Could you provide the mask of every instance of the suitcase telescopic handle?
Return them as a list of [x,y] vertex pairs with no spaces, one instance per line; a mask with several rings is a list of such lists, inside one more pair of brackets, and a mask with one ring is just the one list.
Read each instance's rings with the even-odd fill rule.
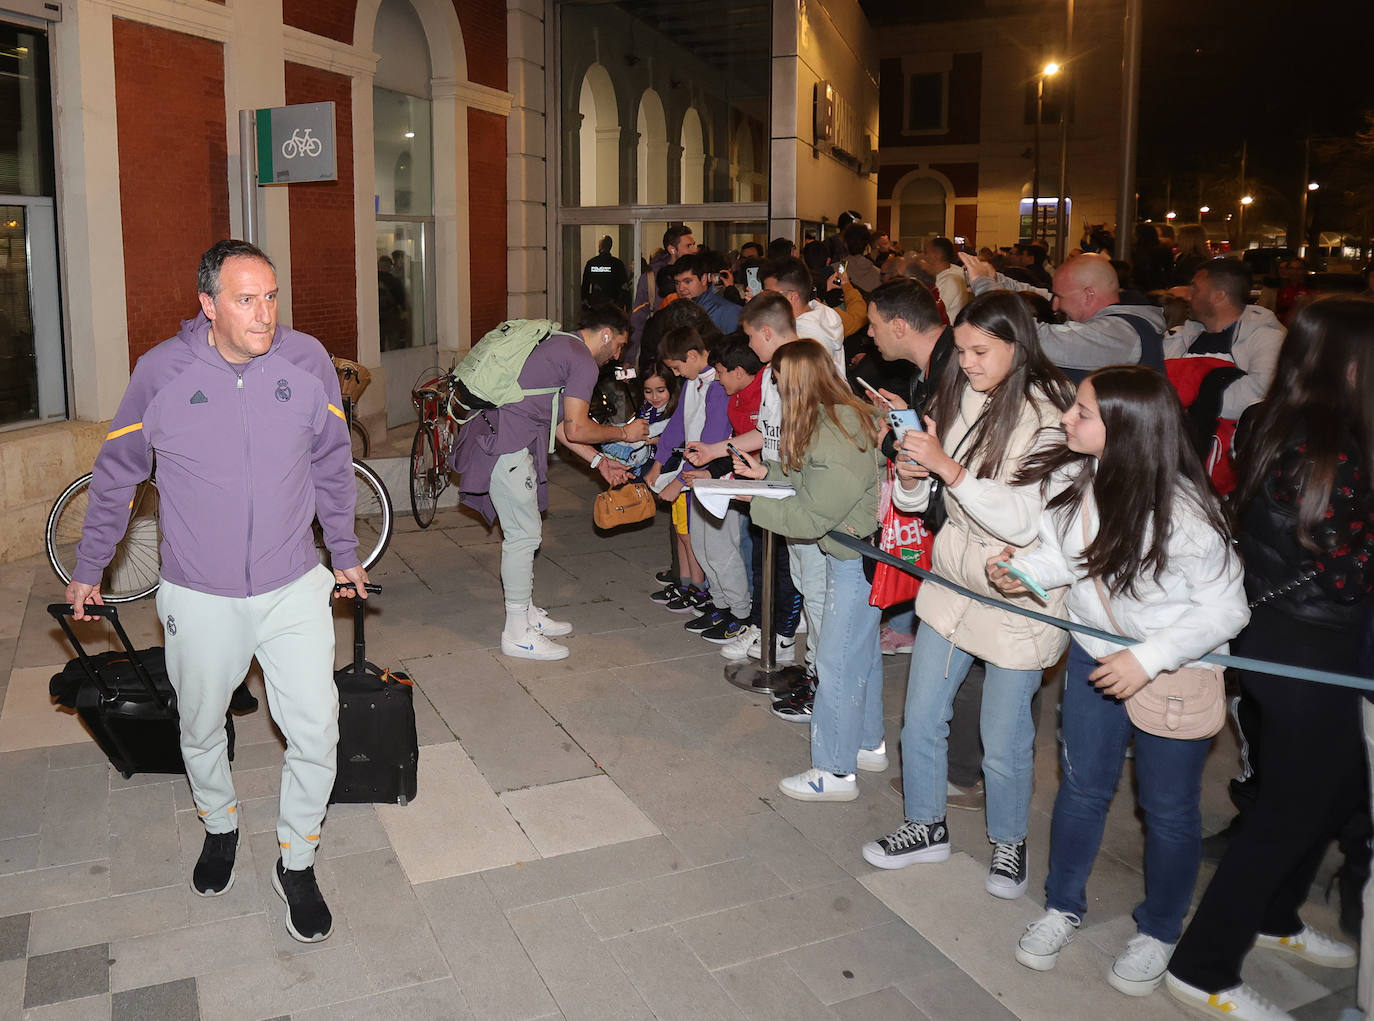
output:
[[[166,710],[170,704],[169,700],[158,691],[146,667],[121,623],[115,606],[88,604],[84,610],[86,614],[105,618],[109,620],[128,655],[136,676],[159,706]],[[74,648],[84,669],[104,700],[108,701],[116,697],[116,693],[103,680],[91,659],[78,640],[67,618],[74,615],[75,611],[71,605],[66,603],[54,603],[47,606],[47,612],[56,619]]]
[[[364,676],[366,660],[365,651],[364,628],[365,602],[362,598],[354,597],[354,664],[355,676],[360,677]],[[381,594],[382,586],[368,582],[364,587],[367,593],[373,595]],[[336,584],[334,588],[335,595],[344,589],[356,587],[350,584]]]

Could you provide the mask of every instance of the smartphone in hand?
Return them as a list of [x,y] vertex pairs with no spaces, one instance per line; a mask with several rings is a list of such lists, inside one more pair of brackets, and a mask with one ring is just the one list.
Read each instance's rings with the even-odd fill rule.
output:
[[896,441],[900,443],[905,433],[909,430],[914,429],[918,431],[923,431],[918,413],[912,409],[893,409],[888,412],[887,417],[888,423],[892,428]]
[[1005,560],[998,560],[997,566],[1004,568],[1014,577],[1020,581],[1030,591],[1042,600],[1048,600],[1048,592],[1028,574],[1019,567]]

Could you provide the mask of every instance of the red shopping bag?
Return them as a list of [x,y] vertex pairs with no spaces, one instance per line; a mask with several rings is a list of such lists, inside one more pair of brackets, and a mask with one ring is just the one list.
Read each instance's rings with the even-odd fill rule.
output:
[[[912,565],[930,569],[933,535],[918,514],[905,512],[895,507],[890,500],[891,471],[889,467],[889,483],[883,487],[883,523],[880,531],[878,548]],[[919,577],[880,561],[874,565],[869,605],[885,609],[913,600],[921,584]]]

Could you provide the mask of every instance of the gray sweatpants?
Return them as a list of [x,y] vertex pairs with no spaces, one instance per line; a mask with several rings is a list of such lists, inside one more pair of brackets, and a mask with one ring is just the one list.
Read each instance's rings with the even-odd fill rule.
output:
[[336,769],[338,701],[333,679],[335,638],[330,599],[334,574],[320,565],[295,581],[269,592],[240,599],[206,594],[163,581],[155,599],[164,627],[169,679],[177,695],[183,757],[197,810],[208,832],[221,834],[238,828],[237,803],[227,753],[225,718],[232,692],[243,679],[255,655],[263,670],[271,716],[288,741],[280,786],[278,836],[284,867],[292,871],[312,866]]
[[807,666],[814,674],[816,657],[820,642],[827,591],[825,555],[815,541],[788,540],[789,568],[794,586],[801,595],[808,625],[807,645],[805,660]]
[[751,606],[748,573],[741,548],[741,515],[733,508],[727,509],[724,518],[717,518],[703,510],[697,500],[691,499],[689,503],[689,535],[692,551],[702,568],[709,586],[713,604],[720,609],[727,610],[738,620],[748,621]]

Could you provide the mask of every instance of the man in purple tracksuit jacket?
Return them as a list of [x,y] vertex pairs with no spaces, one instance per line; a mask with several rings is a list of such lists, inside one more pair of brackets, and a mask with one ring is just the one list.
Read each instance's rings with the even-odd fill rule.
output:
[[[333,680],[334,632],[328,597],[336,582],[365,597],[366,574],[358,559],[353,525],[355,493],[349,438],[336,374],[322,345],[314,338],[277,324],[277,279],[270,259],[252,244],[228,239],[205,252],[197,276],[202,314],[183,323],[179,333],[140,358],[96,461],[76,569],[66,594],[79,620],[87,603],[100,605],[99,580],[127,526],[131,494],[151,473],[155,454],[163,539],[157,608],[165,630],[168,677],[177,694],[183,759],[206,837],[192,880],[193,891],[204,897],[223,895],[233,884],[239,821],[223,723],[232,693],[256,656],[263,669],[270,709],[287,742],[277,830],[281,852],[272,885],[287,904],[287,931],[301,942],[319,942],[332,933],[332,917],[315,881],[313,860],[336,768],[338,702]],[[320,566],[310,526],[318,517],[335,570]]]

